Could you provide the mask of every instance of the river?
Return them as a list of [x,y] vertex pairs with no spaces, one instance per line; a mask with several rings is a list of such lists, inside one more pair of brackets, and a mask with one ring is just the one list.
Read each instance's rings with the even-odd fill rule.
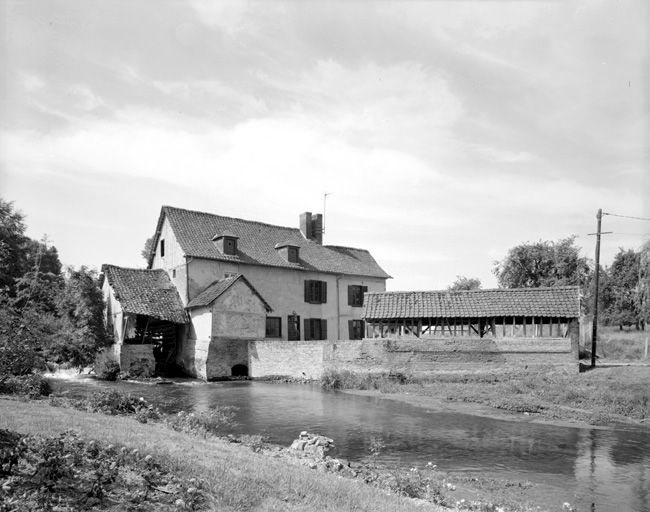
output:
[[456,472],[476,472],[493,477],[533,482],[538,490],[537,503],[558,511],[567,501],[585,511],[650,512],[650,431],[639,428],[611,429],[593,429],[501,420],[465,414],[425,409],[386,399],[323,391],[315,385],[239,381],[207,383],[188,379],[176,379],[170,386],[126,382],[108,383],[89,378],[56,379],[51,380],[55,392],[66,391],[71,396],[81,396],[99,388],[115,388],[145,398],[171,414],[180,410],[205,410],[218,405],[231,405],[237,408],[235,433],[267,435],[272,442],[287,446],[303,429],[333,438],[340,457],[353,461],[368,460],[372,438],[381,439],[386,446],[376,458],[380,464],[421,467],[431,461],[442,470]]

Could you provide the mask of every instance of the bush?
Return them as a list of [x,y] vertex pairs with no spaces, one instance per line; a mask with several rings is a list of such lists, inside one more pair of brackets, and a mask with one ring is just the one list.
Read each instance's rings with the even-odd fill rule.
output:
[[74,408],[91,412],[99,412],[110,415],[134,415],[138,421],[145,423],[150,420],[159,420],[161,415],[157,408],[150,404],[143,397],[137,398],[121,392],[117,390],[107,390],[93,393],[90,397],[80,400],[75,400],[71,402]]
[[110,356],[106,351],[101,351],[95,359],[94,370],[96,375],[99,379],[109,381],[116,381],[120,373],[120,365],[113,359]]
[[30,398],[37,398],[41,396],[48,396],[51,391],[51,387],[48,381],[39,374],[30,374],[32,375],[12,376],[8,376],[0,377],[0,393],[5,394],[10,394],[27,396]]
[[175,415],[167,418],[167,424],[175,430],[195,434],[200,434],[204,436],[211,435],[217,435],[223,433],[227,428],[231,428],[235,426],[234,417],[236,408],[232,406],[221,406],[199,413],[181,411]]

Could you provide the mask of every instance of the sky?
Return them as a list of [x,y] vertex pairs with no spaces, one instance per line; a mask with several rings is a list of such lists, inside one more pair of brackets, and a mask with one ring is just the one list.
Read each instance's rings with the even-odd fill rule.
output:
[[[518,244],[575,236],[583,255],[594,258],[596,211],[650,218],[650,113],[649,2],[644,0],[400,1],[315,1],[82,0],[0,1],[0,196],[25,214],[29,236],[55,244],[64,264],[145,266],[140,254],[146,239],[153,234],[162,204],[297,228],[300,212],[325,212],[325,244],[367,248],[390,275],[388,290],[444,289],[459,276],[478,277],[485,287],[496,287],[493,265]],[[602,263],[610,264],[619,247],[638,249],[650,236],[650,222],[609,215],[603,221]]]

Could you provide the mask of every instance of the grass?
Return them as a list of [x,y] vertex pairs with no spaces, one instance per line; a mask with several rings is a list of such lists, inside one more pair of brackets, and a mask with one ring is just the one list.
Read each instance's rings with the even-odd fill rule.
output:
[[458,372],[417,377],[390,378],[384,374],[352,374],[348,372],[328,372],[323,381],[325,389],[353,389],[376,390],[398,400],[413,401],[414,396],[419,397],[419,403],[426,406],[426,399],[476,403],[517,413],[539,413],[554,419],[576,419],[597,425],[620,421],[642,422],[650,416],[650,367],[626,367],[600,368],[585,373],[549,367],[532,370],[503,370],[499,373]]
[[78,431],[82,437],[125,446],[131,450],[136,449],[143,455],[149,454],[162,461],[168,471],[189,478],[201,479],[211,509],[225,511],[245,510],[268,511],[276,510],[291,511],[335,510],[340,511],[408,511],[443,510],[435,505],[416,503],[395,495],[388,494],[356,480],[344,479],[331,474],[314,471],[257,453],[248,448],[219,439],[198,437],[176,432],[159,423],[140,424],[133,418],[122,416],[109,416],[65,408],[51,407],[44,401],[25,401],[0,399],[0,428],[36,435],[51,436],[70,429]]
[[[625,328],[622,330],[615,326],[599,326],[599,331],[597,349],[598,356],[603,358],[608,361],[644,361],[645,340],[650,338],[650,330],[644,331],[638,331],[634,328]],[[646,361],[650,364],[650,358]]]

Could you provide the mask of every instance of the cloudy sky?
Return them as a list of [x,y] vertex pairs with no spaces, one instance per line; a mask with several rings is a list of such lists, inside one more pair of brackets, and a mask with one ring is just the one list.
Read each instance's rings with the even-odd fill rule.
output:
[[[497,285],[491,267],[511,247],[525,241],[556,240],[575,234],[586,255],[593,257],[596,210],[650,218],[650,115],[649,4],[646,0],[524,1],[222,1],[0,1],[0,195],[26,214],[30,237],[41,238],[46,233],[66,264],[143,266],[139,251],[153,231],[162,204],[296,227],[300,211],[321,212],[327,191],[325,243],[367,248],[393,278],[389,290],[446,288],[457,275],[476,276],[488,287]],[[603,229],[616,232],[603,240],[603,259],[608,264],[619,246],[637,248],[649,238],[650,222],[605,216]]]

